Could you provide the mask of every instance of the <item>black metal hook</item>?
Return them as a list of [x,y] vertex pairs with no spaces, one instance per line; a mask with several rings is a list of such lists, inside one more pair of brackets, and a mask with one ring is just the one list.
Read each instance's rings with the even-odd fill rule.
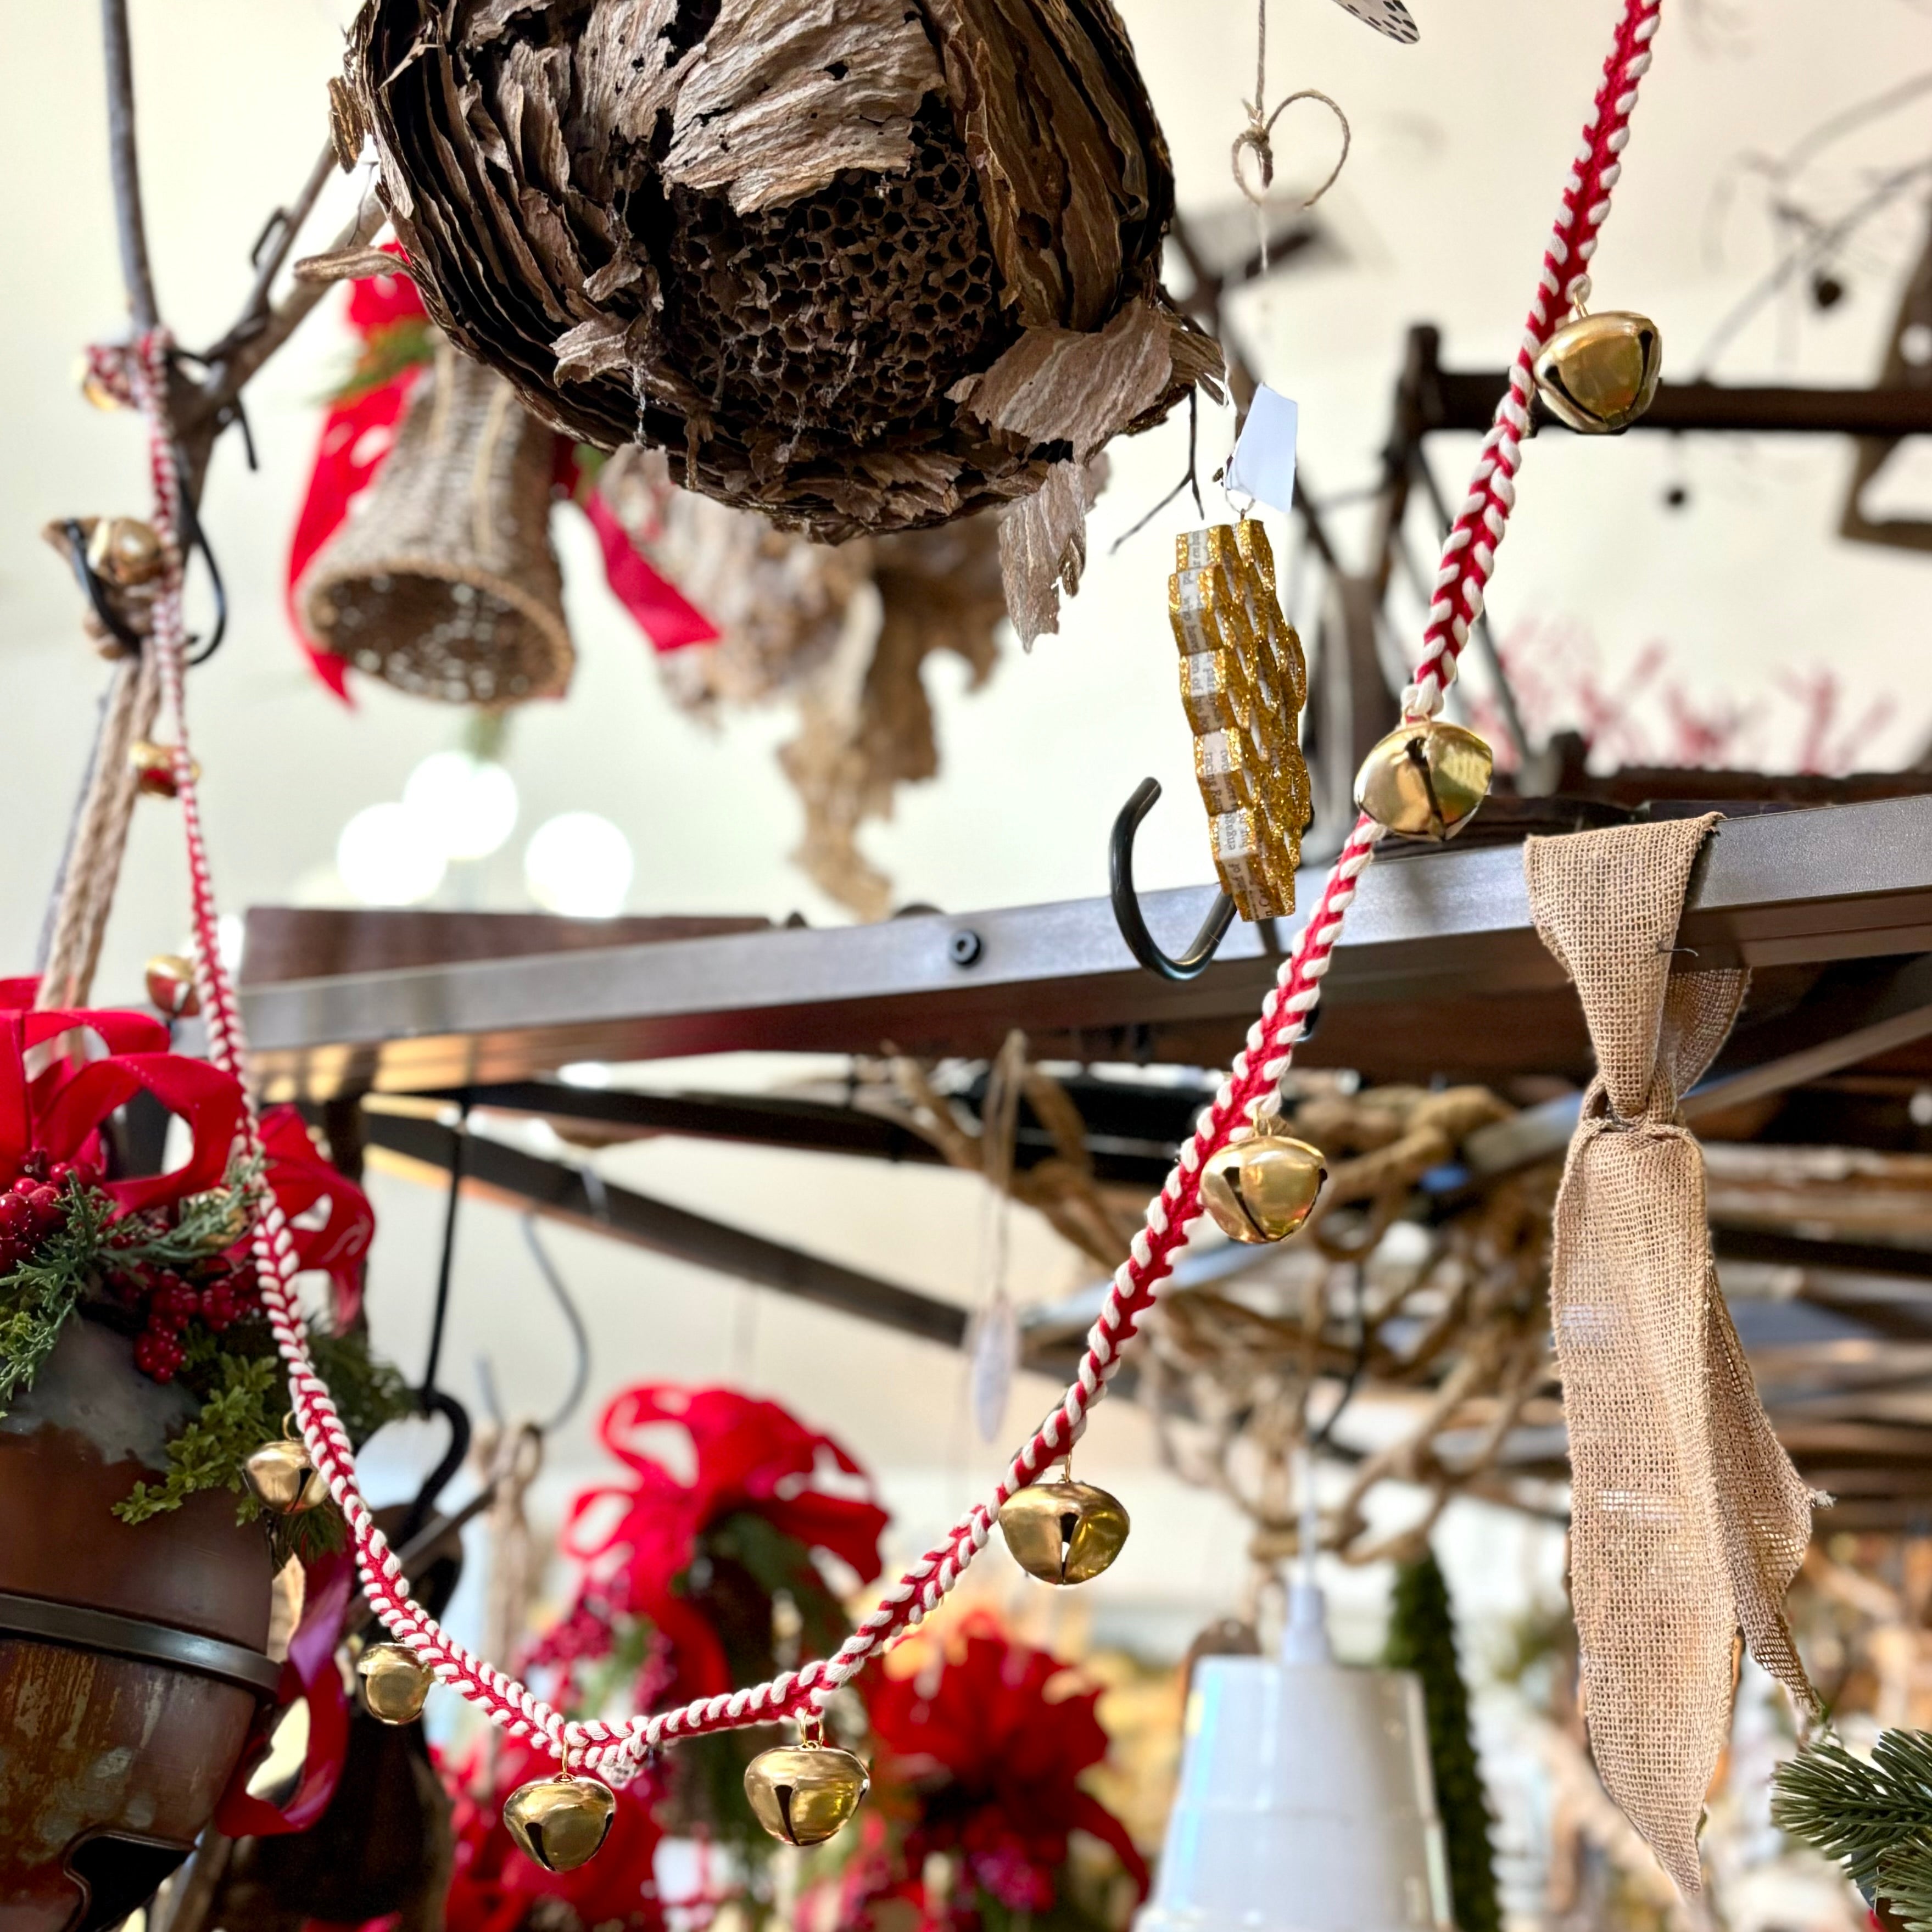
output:
[[1198,977],[1213,959],[1232,924],[1236,909],[1231,896],[1221,890],[1190,945],[1178,959],[1166,954],[1154,940],[1140,909],[1132,877],[1132,848],[1138,826],[1162,794],[1160,782],[1150,776],[1138,786],[1116,817],[1110,841],[1110,896],[1118,928],[1129,949],[1142,967],[1171,982],[1184,982]]
[[69,518],[62,526],[69,550],[70,563],[77,581],[86,595],[97,619],[107,631],[130,655],[139,655],[143,647],[142,636],[125,622],[114,608],[106,584],[88,562],[88,535],[80,520]]

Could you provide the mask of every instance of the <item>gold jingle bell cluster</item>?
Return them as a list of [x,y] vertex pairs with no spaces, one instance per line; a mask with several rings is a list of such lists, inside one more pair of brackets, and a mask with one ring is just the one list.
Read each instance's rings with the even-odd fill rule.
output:
[[1245,517],[1238,525],[1219,525],[1179,536],[1169,592],[1170,620],[1181,654],[1180,685],[1184,706],[1194,730],[1196,778],[1210,817],[1211,849],[1220,880],[1242,916],[1252,922],[1292,912],[1301,838],[1312,815],[1312,789],[1298,742],[1297,719],[1306,698],[1306,668],[1301,644],[1278,603],[1273,553],[1262,526]]

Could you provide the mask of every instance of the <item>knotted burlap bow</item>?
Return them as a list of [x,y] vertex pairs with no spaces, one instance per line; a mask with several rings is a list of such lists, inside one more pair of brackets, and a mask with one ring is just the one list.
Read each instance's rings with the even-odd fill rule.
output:
[[1572,1463],[1571,1586],[1591,1742],[1604,1786],[1687,1892],[1700,1883],[1696,1834],[1704,1798],[1729,1729],[1736,1634],[1741,1626],[1754,1655],[1808,1712],[1817,1706],[1784,1620],[1784,1595],[1809,1542],[1811,1497],[1771,1430],[1718,1286],[1707,1229],[1704,1160],[1678,1106],[1728,1035],[1749,982],[1745,970],[1672,970],[1676,936],[1694,860],[1717,815],[1528,842],[1524,865],[1536,927],[1576,985],[1600,1070],[1586,1094],[1556,1210],[1550,1303]]

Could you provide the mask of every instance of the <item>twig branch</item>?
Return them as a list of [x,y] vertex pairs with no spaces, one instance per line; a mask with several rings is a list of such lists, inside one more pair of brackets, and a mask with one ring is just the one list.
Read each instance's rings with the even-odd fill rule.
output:
[[136,330],[146,331],[158,326],[158,314],[148,252],[139,172],[131,58],[126,0],[102,0],[104,64],[109,111],[110,164],[123,273],[130,315]]
[[[309,186],[289,212],[272,248],[265,255],[242,318],[210,352],[210,366],[202,382],[180,385],[174,403],[178,442],[183,454],[188,493],[197,502],[214,441],[231,421],[243,388],[328,293],[332,284],[297,280],[278,304],[268,306],[267,289],[294,245],[298,232],[320,190],[314,176]],[[387,217],[374,190],[365,195],[355,216],[330,245],[330,252],[362,245],[374,236]]]

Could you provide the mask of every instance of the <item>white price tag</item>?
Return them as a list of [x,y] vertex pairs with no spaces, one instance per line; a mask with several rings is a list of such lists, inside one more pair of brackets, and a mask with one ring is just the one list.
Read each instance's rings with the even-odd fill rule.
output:
[[1264,386],[1256,391],[1224,478],[1224,486],[1229,493],[1244,495],[1286,515],[1292,512],[1295,470],[1298,406],[1294,401]]

